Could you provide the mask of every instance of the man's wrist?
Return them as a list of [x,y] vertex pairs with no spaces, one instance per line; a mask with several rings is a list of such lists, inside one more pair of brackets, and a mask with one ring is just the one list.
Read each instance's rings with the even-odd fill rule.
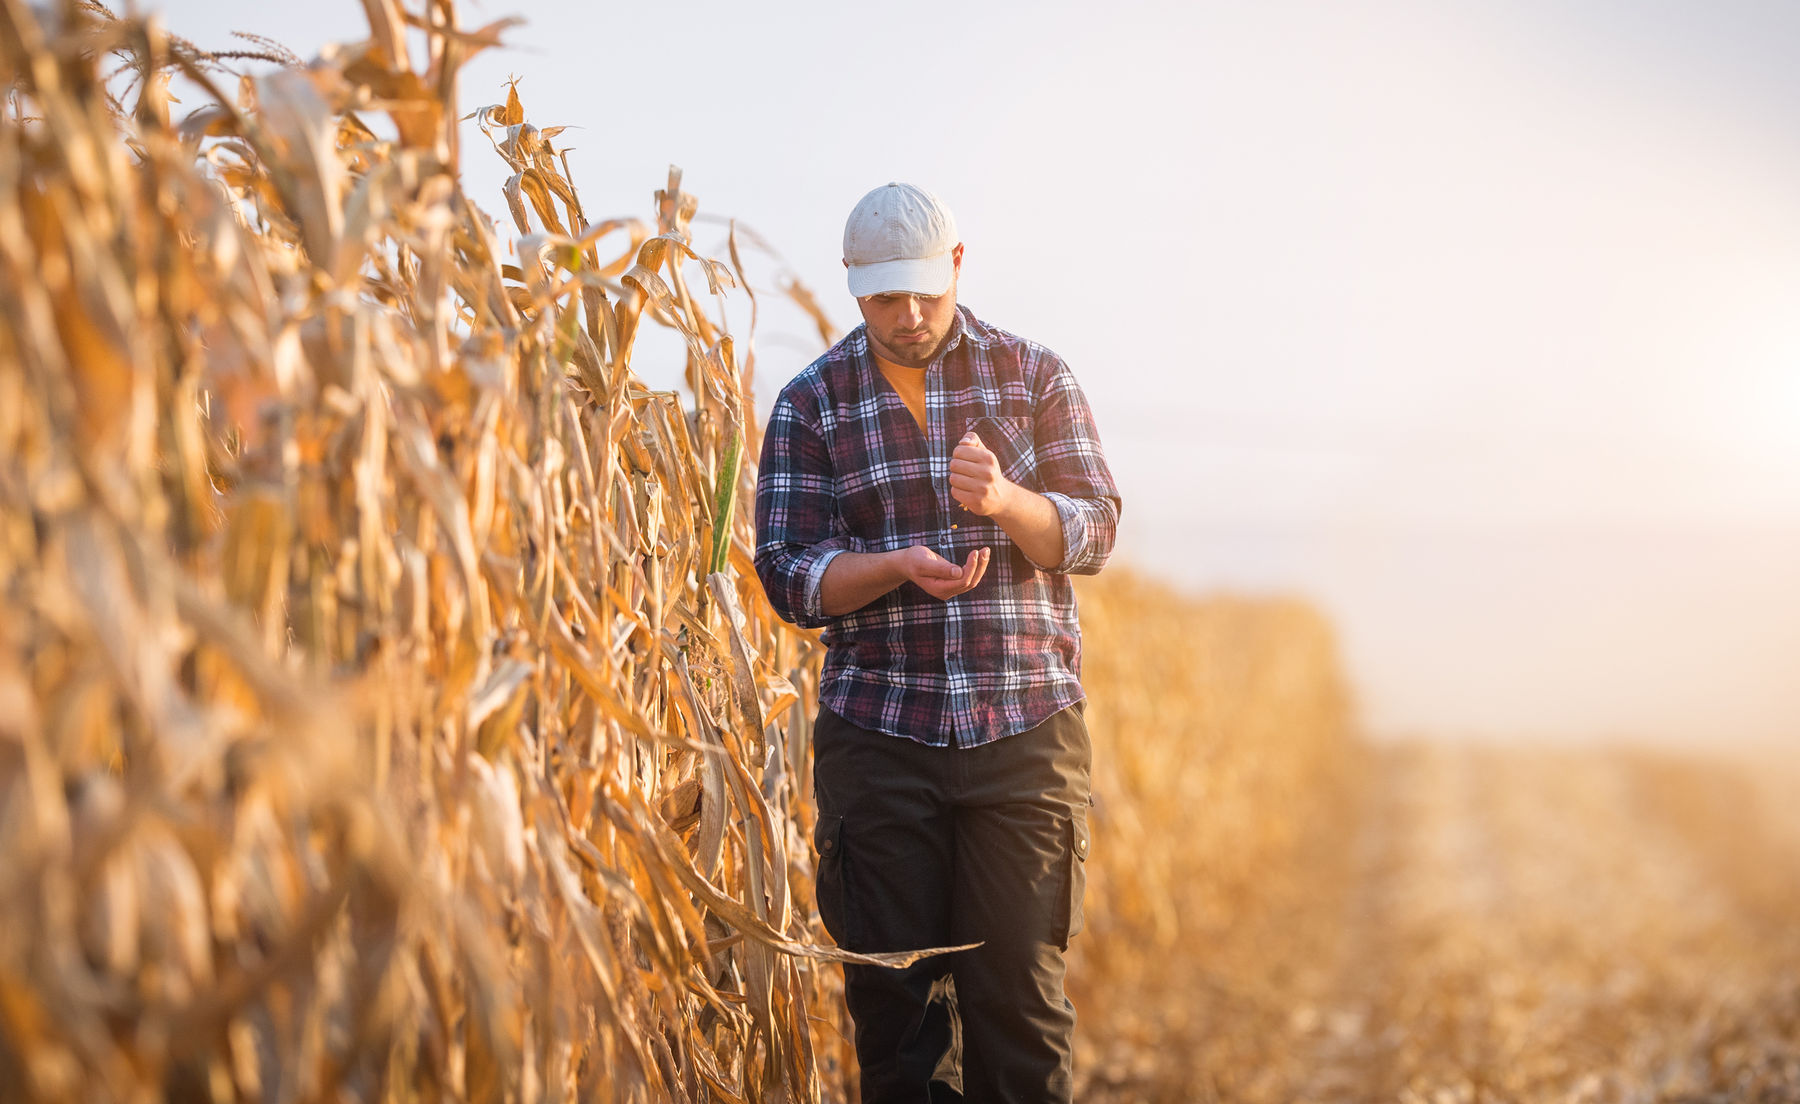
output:
[[905,549],[895,549],[874,554],[879,558],[883,582],[889,584],[889,589],[899,586],[908,581],[910,577],[905,566]]
[[992,520],[1003,528],[1007,528],[1021,518],[1027,505],[1026,497],[1033,493],[1020,485],[1002,477],[1000,486],[999,505],[992,515]]
[[991,517],[1011,538],[1032,563],[1043,569],[1051,569],[1062,562],[1061,551],[1065,542],[1065,532],[1060,509],[1049,497],[1022,485],[1006,480],[1002,505]]
[[903,559],[904,549],[880,552],[847,552],[834,559],[821,579],[820,594],[820,611],[827,617],[843,616],[871,602],[908,581],[909,577]]

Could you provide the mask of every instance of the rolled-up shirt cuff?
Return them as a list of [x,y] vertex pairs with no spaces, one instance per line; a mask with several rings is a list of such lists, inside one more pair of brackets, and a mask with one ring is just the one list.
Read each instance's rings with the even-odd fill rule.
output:
[[1061,525],[1063,552],[1061,561],[1054,566],[1038,565],[1041,569],[1053,572],[1067,572],[1087,551],[1088,535],[1086,520],[1071,498],[1059,492],[1044,492],[1044,497],[1050,501],[1057,511]]
[[848,549],[837,548],[828,550],[821,554],[809,568],[805,582],[803,599],[806,615],[815,620],[823,620],[827,616],[823,609],[822,584],[825,573],[831,561]]

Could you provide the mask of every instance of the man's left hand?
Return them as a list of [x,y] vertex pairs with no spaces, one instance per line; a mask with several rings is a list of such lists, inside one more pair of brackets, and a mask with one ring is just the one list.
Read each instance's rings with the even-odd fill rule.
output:
[[953,452],[950,467],[950,485],[953,498],[972,513],[990,517],[999,513],[1016,487],[1002,472],[998,457],[983,444],[977,434],[972,430],[965,434]]

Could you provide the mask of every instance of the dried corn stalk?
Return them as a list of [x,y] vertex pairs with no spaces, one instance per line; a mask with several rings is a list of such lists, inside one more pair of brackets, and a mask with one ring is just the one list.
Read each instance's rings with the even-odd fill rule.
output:
[[[691,277],[715,294],[743,284],[739,266],[696,254],[688,231],[697,206],[673,170],[650,219],[589,220],[548,129],[527,124],[517,92],[475,114],[507,165],[516,259],[458,185],[457,69],[502,27],[462,28],[448,0],[407,12],[394,0],[366,0],[371,36],[312,63],[241,81],[154,24],[70,1],[48,14],[0,0],[0,280],[0,982],[0,1080],[13,1100],[416,1100],[812,1100],[845,1097],[851,1064],[810,891],[808,740],[820,646],[774,618],[750,572],[751,525],[734,503],[754,480],[748,348],[704,312]],[[692,398],[645,388],[630,366],[634,339],[646,319],[682,335]],[[190,77],[210,102],[171,122],[169,75]]]

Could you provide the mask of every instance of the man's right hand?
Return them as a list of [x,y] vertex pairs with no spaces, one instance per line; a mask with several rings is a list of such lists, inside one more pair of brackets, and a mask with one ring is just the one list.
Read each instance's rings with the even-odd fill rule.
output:
[[981,581],[989,562],[991,550],[985,547],[970,552],[965,564],[960,567],[925,545],[914,545],[899,552],[900,561],[907,578],[936,599],[945,600],[973,589]]
[[904,549],[879,553],[843,553],[832,559],[821,581],[821,607],[827,616],[839,616],[855,611],[910,580],[936,599],[945,600],[973,589],[983,578],[991,557],[991,549],[986,547],[971,552],[964,565],[959,566],[924,545],[914,545]]

